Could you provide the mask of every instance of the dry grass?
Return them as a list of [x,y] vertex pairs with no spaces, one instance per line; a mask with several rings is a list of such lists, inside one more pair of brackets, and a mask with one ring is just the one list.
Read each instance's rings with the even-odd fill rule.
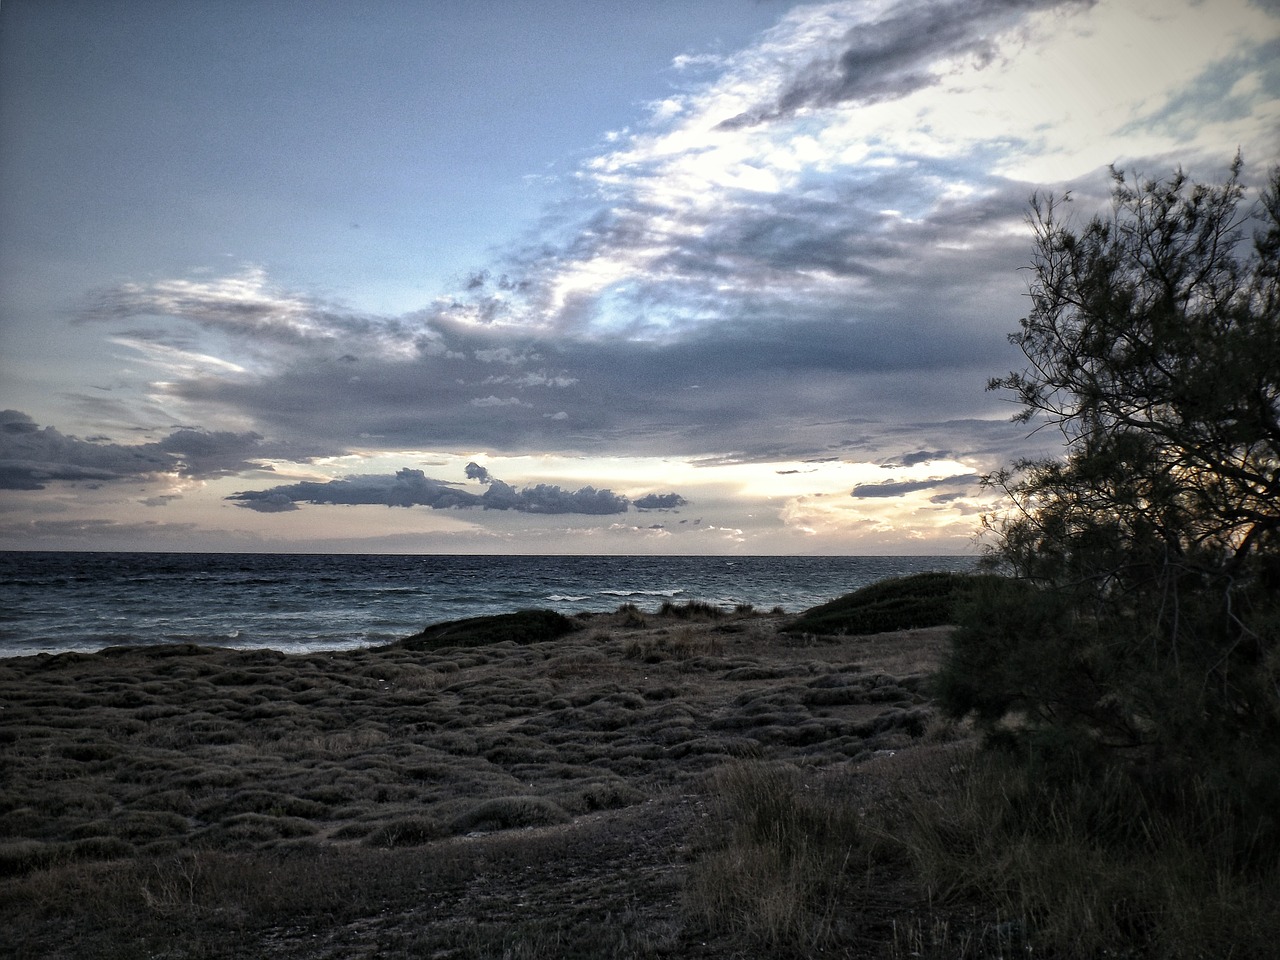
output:
[[684,886],[707,787],[724,767],[749,757],[814,772],[841,770],[915,742],[927,725],[919,678],[942,638],[929,634],[831,641],[778,636],[784,616],[681,606],[661,614],[628,609],[584,619],[583,628],[551,642],[414,650],[399,648],[292,656],[267,651],[233,652],[186,646],[0,660],[0,911],[7,920],[0,956],[133,957],[338,957],[377,956],[721,956],[705,910],[682,911]]
[[0,660],[0,956],[321,959],[356,957],[883,957],[888,960],[1138,957],[1166,960],[1269,956],[1280,939],[1280,867],[1260,862],[1244,877],[1230,856],[1243,834],[1208,783],[1189,783],[1179,809],[1153,809],[1119,782],[1050,790],[974,746],[932,711],[930,678],[947,642],[947,627],[825,639],[788,631],[786,615],[672,604],[652,614],[627,605],[555,640],[307,655],[201,649],[190,645]]
[[0,660],[0,957],[103,958],[563,958],[750,957],[943,958],[1263,957],[1280,937],[1275,868],[1239,878],[1215,854],[1213,792],[1200,788],[1192,820],[1140,815],[1123,795],[1050,795],[974,751],[964,732],[934,716],[929,679],[948,639],[945,628],[824,639],[778,632],[786,616],[687,608],[647,614],[628,606],[553,641],[290,656],[181,647]]
[[[1233,815],[1208,784],[1187,784],[1186,802],[1176,807],[1154,807],[1118,776],[1070,787],[1049,787],[1000,755],[978,754],[930,777],[917,779],[913,790],[900,792],[889,823],[911,858],[914,869],[936,902],[983,904],[992,919],[976,946],[1000,934],[1006,947],[1072,960],[1111,955],[1169,958],[1254,957],[1269,955],[1280,936],[1280,864],[1262,864],[1252,871],[1239,870],[1229,849]],[[980,952],[958,953],[953,943],[920,953],[924,956],[979,956]]]

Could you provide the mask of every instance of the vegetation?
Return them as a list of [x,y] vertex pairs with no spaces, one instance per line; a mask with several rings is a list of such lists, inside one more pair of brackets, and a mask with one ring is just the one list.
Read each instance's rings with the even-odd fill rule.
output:
[[1029,365],[994,382],[1066,435],[1064,459],[1020,463],[987,479],[1008,495],[1008,509],[986,518],[995,575],[931,574],[880,583],[792,618],[696,602],[575,619],[540,610],[440,625],[386,648],[304,656],[180,646],[0,660],[0,912],[7,920],[0,956],[160,957],[697,957],[1000,958],[1192,960],[1273,955],[1280,932],[1280,289],[1280,169],[1252,213],[1260,227],[1247,251],[1239,162],[1224,185],[1198,186],[1182,176],[1134,185],[1117,172],[1114,212],[1073,231],[1056,201],[1035,201],[1032,311],[1014,337]]
[[[1026,370],[992,381],[1022,403],[1020,419],[1055,424],[1068,442],[1063,459],[1022,462],[987,479],[1008,495],[1008,508],[985,519],[993,540],[988,560],[1013,578],[983,584],[940,672],[937,690],[950,715],[975,719],[988,744],[1016,760],[983,759],[976,819],[933,816],[937,850],[962,849],[972,867],[944,854],[951,876],[942,886],[1002,901],[1063,956],[1094,956],[1104,948],[1166,958],[1261,953],[1278,927],[1274,899],[1280,872],[1280,480],[1280,167],[1254,209],[1243,212],[1238,158],[1224,184],[1200,186],[1178,172],[1168,180],[1133,183],[1117,170],[1113,212],[1073,231],[1052,199],[1033,203],[1032,311],[1012,338],[1028,358]],[[1242,234],[1251,216],[1257,223],[1251,249]]]
[[471,618],[432,625],[415,635],[397,642],[394,646],[409,650],[428,651],[457,646],[479,646],[502,642],[525,644],[554,640],[581,628],[579,624],[555,611],[535,609]]
[[804,612],[783,630],[789,633],[866,635],[894,630],[929,627],[957,623],[962,609],[970,600],[983,578],[970,575],[939,572],[928,572],[909,576],[883,580]]
[[763,956],[809,956],[832,949],[846,939],[850,908],[862,885],[858,881],[867,853],[864,823],[856,808],[841,800],[821,778],[790,764],[743,762],[726,765],[714,774],[711,785],[714,807],[703,854],[692,869],[685,895],[687,903],[715,934],[745,937]]
[[779,617],[748,613],[690,618],[629,609],[582,618],[579,629],[553,640],[413,650],[401,646],[303,655],[181,646],[0,659],[0,915],[6,919],[0,957],[181,958],[458,957],[733,957],[743,942],[710,930],[709,914],[682,895],[694,858],[699,825],[720,789],[718,769],[754,758],[796,766],[815,778],[918,743],[929,726],[922,686],[944,643],[942,631],[891,640],[778,641]]
[[[1280,786],[1275,745],[1280,744],[1280,633],[1280,262],[1280,168],[1256,213],[1261,223],[1251,253],[1243,255],[1238,159],[1226,184],[1194,185],[1183,175],[1133,186],[1117,171],[1114,212],[1073,233],[1050,200],[1032,206],[1038,251],[1033,263],[1032,312],[1013,339],[1029,359],[1026,370],[992,382],[1017,394],[1025,421],[1042,415],[1063,430],[1068,452],[1064,459],[1022,463],[989,479],[1011,497],[1011,509],[988,519],[994,561],[1036,589],[1034,600],[993,589],[979,628],[961,632],[946,673],[946,702],[958,714],[974,712],[991,732],[1068,754],[1072,764],[1084,754],[1180,768],[1171,775],[1203,772],[1209,762],[1225,777],[1248,755],[1262,791]],[[1016,714],[1016,730],[999,721]]]

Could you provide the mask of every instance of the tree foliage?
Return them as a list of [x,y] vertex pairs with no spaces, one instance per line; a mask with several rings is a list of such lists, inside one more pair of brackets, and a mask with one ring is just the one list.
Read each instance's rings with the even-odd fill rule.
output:
[[992,735],[1080,756],[1117,758],[1141,768],[1214,768],[1221,776],[1251,779],[1238,795],[1280,794],[1280,654],[1276,651],[1280,585],[1280,166],[1253,203],[1247,203],[1239,156],[1223,183],[1200,184],[1178,171],[1163,180],[1136,180],[1113,168],[1113,208],[1078,227],[1066,214],[1070,198],[1033,197],[1029,218],[1034,234],[1029,313],[1010,339],[1025,354],[1026,368],[991,381],[990,388],[1011,391],[1022,408],[1016,419],[1063,432],[1064,456],[1017,463],[986,478],[1006,495],[1006,508],[985,518],[990,560],[1020,581],[994,587],[959,634],[942,678],[944,703],[956,714],[974,713]]
[[1065,559],[1080,577],[1149,577],[1151,563],[1187,561],[1238,572],[1253,554],[1275,552],[1280,523],[1280,203],[1280,167],[1253,213],[1261,221],[1251,250],[1243,257],[1242,162],[1237,158],[1224,185],[1193,184],[1180,170],[1169,179],[1132,185],[1114,169],[1114,210],[1075,233],[1061,215],[1063,201],[1034,198],[1031,208],[1035,239],[1031,312],[1011,339],[1026,355],[1028,367],[989,384],[1012,391],[1024,407],[1017,420],[1047,419],[1066,435],[1067,460],[1026,463],[994,478],[1019,507],[1015,516],[995,521],[1001,551],[1022,574],[1060,579]]

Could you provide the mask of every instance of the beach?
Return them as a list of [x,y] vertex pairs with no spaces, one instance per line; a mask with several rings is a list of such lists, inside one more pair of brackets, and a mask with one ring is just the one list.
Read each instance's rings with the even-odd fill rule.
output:
[[[779,771],[795,789],[872,806],[966,748],[953,728],[933,715],[927,681],[946,643],[946,627],[855,637],[818,637],[784,633],[788,615],[687,605],[649,614],[631,606],[572,618],[573,630],[555,639],[297,653],[173,644],[0,660],[0,832],[0,905],[8,930],[0,955],[18,957],[213,957],[750,956],[759,944],[724,920],[713,895],[726,771]],[[850,875],[863,889],[825,929],[831,956],[892,956],[895,937],[924,906],[903,879],[902,865],[887,857]]]

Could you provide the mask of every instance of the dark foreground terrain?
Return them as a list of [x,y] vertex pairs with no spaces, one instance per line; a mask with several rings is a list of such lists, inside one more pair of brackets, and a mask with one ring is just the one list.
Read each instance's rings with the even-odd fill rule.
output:
[[[297,655],[178,646],[0,660],[0,956],[81,958],[626,957],[752,957],[818,951],[828,956],[903,957],[938,923],[890,847],[861,843],[856,857],[828,839],[860,826],[832,824],[823,809],[861,817],[962,758],[965,749],[931,713],[926,680],[946,641],[946,628],[827,639],[778,632],[788,618],[743,611],[730,616],[689,608],[656,615],[630,609],[578,619],[576,631],[552,641]],[[781,892],[808,837],[822,839],[823,857],[800,869],[820,874],[791,899]],[[744,822],[767,838],[799,826],[798,844],[767,847],[788,863],[768,865],[764,844],[732,839]],[[787,809],[761,810],[782,795]]]

